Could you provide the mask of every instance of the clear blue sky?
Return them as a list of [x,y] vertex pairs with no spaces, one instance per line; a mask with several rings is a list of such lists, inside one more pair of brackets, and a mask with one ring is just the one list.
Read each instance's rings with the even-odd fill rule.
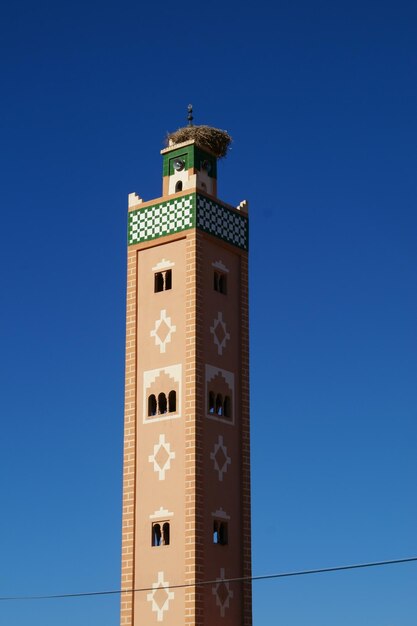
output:
[[[120,564],[126,232],[127,193],[135,191],[148,200],[161,194],[161,155],[165,133],[184,124],[187,103],[194,103],[195,121],[227,129],[234,139],[232,152],[219,168],[219,196],[228,203],[250,200],[251,234],[251,357],[253,518],[253,572],[261,574],[415,555],[417,519],[416,321],[417,9],[415,2],[358,1],[207,2],[31,2],[4,3],[0,10],[1,298],[0,595],[59,593],[119,588]],[[254,626],[415,626],[417,622],[417,564],[254,584]],[[116,597],[0,604],[0,624],[7,626],[117,626],[120,600]]]

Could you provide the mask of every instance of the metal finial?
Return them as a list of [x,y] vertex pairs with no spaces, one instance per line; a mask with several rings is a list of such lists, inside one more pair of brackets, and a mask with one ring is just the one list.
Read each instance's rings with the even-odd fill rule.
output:
[[187,117],[188,123],[189,126],[193,126],[193,108],[192,104],[189,104],[188,107],[188,113]]

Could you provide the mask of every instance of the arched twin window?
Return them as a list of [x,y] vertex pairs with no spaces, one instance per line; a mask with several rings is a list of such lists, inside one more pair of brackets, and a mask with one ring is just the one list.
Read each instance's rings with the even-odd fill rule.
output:
[[159,522],[152,524],[152,532],[151,545],[154,547],[165,546],[170,544],[170,522]]
[[172,287],[172,270],[170,269],[165,271],[160,272],[156,272],[154,276],[154,289],[155,293],[164,291],[165,290],[170,290]]
[[227,293],[227,275],[224,273],[218,271],[214,271],[213,282],[214,290],[220,293],[225,294]]
[[148,416],[153,416],[176,412],[176,390],[171,390],[168,395],[168,399],[165,393],[159,393],[157,398],[153,393],[148,398]]
[[219,521],[215,520],[213,524],[213,544],[226,545],[228,544],[228,533],[227,522]]
[[213,415],[221,416],[227,418],[231,418],[231,401],[230,396],[227,395],[223,397],[222,394],[216,394],[211,390],[208,395],[208,414]]

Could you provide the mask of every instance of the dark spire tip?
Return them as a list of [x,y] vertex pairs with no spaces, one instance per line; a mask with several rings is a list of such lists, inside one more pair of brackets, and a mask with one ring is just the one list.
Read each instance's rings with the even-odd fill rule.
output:
[[194,105],[190,104],[188,106],[188,113],[187,117],[188,123],[189,126],[193,126],[193,106]]

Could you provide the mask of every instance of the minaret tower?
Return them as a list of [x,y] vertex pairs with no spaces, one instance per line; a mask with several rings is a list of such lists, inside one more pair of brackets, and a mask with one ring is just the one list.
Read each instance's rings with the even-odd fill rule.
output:
[[235,208],[217,199],[217,160],[226,153],[230,138],[227,132],[205,126],[192,126],[192,110],[189,106],[189,126],[170,134],[168,147],[161,151],[163,158],[163,197],[144,202],[137,194],[129,194],[128,235],[127,308],[122,565],[121,626],[252,626],[251,582],[230,582],[226,579],[251,577],[248,307],[248,217],[246,201]]

